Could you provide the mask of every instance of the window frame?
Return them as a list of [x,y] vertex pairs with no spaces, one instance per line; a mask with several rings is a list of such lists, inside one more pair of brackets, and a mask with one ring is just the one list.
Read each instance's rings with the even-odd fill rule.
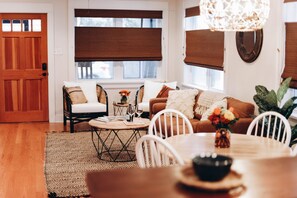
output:
[[[162,10],[163,14],[162,25],[162,52],[163,58],[160,62],[157,68],[157,78],[152,80],[161,81],[167,80],[168,75],[166,73],[168,70],[168,48],[167,50],[168,42],[168,7],[168,3],[164,2],[157,2],[137,1],[139,2],[131,1],[126,1],[122,3],[120,1],[117,5],[117,9],[130,10]],[[74,31],[75,21],[73,20],[74,16],[74,9],[86,9],[90,7],[87,1],[81,0],[70,0],[68,8],[68,30],[69,46],[68,71],[68,80],[81,81],[77,77],[76,72],[76,68],[72,66],[75,64],[74,57]],[[133,84],[133,87],[137,87],[138,83],[142,84],[146,80],[150,79],[127,79],[125,80],[121,78],[123,71],[122,67],[115,66],[114,71],[114,80],[96,80],[103,84],[106,84],[107,86],[114,87],[115,83],[119,87],[124,87],[129,86]],[[92,9],[115,9],[113,2],[104,2],[104,4],[97,2],[92,4]]]

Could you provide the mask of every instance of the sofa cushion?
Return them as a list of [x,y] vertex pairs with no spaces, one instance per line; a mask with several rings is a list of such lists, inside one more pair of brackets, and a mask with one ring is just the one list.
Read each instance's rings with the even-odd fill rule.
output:
[[227,106],[228,108],[233,107],[234,109],[234,113],[237,117],[242,118],[250,118],[254,113],[255,108],[253,104],[246,102],[241,101],[237,99],[230,97],[228,97],[227,102]]
[[93,113],[102,112],[106,112],[106,104],[104,104],[96,102],[97,103],[89,103],[77,104],[73,104],[72,107],[72,112],[75,113]]
[[79,86],[75,86],[77,87],[70,87],[66,88],[67,93],[68,93],[71,100],[72,104],[76,104],[87,103],[87,100],[83,92]]
[[143,102],[149,102],[149,100],[156,97],[162,88],[164,84],[165,85],[173,89],[176,89],[177,82],[176,81],[174,82],[165,83],[159,82],[150,81],[146,80],[144,83],[144,95],[142,101]]
[[165,85],[164,84],[162,88],[156,97],[157,98],[167,98],[169,94],[169,91],[173,90],[175,90]]
[[193,108],[195,101],[195,96],[198,94],[198,90],[196,89],[188,89],[186,90],[180,90],[170,91],[166,105],[166,109],[174,109],[179,111],[185,115],[186,117],[190,119],[194,117]]
[[201,118],[202,114],[208,109],[210,108],[210,107],[214,102],[219,101],[226,97],[226,95],[222,93],[215,92],[209,91],[203,91],[199,96],[196,101],[195,108],[195,118]]
[[208,109],[202,114],[201,121],[206,120],[208,120],[208,118],[213,112],[215,108],[220,108],[227,109],[227,99],[222,99],[224,100],[217,101],[211,105],[209,109]]

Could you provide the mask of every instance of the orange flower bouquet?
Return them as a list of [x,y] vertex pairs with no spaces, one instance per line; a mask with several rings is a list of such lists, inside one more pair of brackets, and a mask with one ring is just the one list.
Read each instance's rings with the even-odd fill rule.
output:
[[227,110],[222,108],[215,108],[213,112],[208,118],[215,127],[217,130],[216,129],[215,142],[215,146],[218,147],[222,148],[226,148],[230,147],[230,126],[236,123],[238,119],[234,114],[234,110],[232,107]]
[[126,102],[127,104],[128,96],[130,95],[130,91],[128,90],[121,90],[119,93],[121,97],[121,103],[125,104]]
[[234,110],[231,106],[228,110],[221,108],[217,107],[219,108],[215,108],[213,112],[208,118],[211,122],[213,126],[214,125],[216,129],[225,128],[229,130],[230,130],[230,126],[236,123],[238,119],[239,118],[236,118],[233,112],[234,112]]

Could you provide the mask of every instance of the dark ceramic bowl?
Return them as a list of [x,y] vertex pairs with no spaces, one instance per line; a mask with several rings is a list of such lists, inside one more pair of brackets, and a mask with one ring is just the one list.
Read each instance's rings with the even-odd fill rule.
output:
[[193,158],[192,162],[195,173],[199,178],[200,180],[207,181],[218,181],[224,178],[230,171],[231,166],[233,161],[233,159],[229,157],[213,153],[211,154],[202,154]]

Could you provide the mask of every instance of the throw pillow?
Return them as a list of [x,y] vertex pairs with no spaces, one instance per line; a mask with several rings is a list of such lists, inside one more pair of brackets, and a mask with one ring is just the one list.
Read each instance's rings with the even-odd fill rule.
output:
[[96,81],[77,82],[72,82],[64,81],[65,88],[66,87],[73,87],[80,86],[85,96],[88,101],[88,103],[91,103],[98,102],[97,94],[96,89]]
[[213,113],[214,109],[220,107],[218,108],[222,108],[227,109],[227,99],[223,99],[223,100],[218,101],[212,104],[209,109],[208,109],[202,114],[201,121],[206,120],[208,120],[208,117]]
[[149,100],[156,97],[162,88],[164,84],[165,85],[173,89],[176,89],[176,84],[177,84],[176,80],[175,82],[164,83],[151,81],[148,81],[148,80],[144,82],[144,95],[142,101],[143,102],[149,102]]
[[157,98],[167,98],[169,93],[169,91],[173,90],[175,90],[165,85],[164,84],[162,88],[156,97]]
[[179,111],[184,114],[187,118],[192,119],[194,116],[193,108],[195,101],[195,97],[198,93],[198,90],[196,89],[189,89],[187,90],[180,90],[170,91],[168,97],[168,99],[166,105],[166,109],[174,109]]
[[71,100],[72,104],[78,104],[87,103],[87,100],[82,90],[79,86],[75,86],[77,87],[70,87],[66,88],[67,93],[68,93]]
[[195,109],[195,117],[199,117],[200,114],[202,116],[205,111],[210,108],[210,107],[214,102],[219,101],[225,98],[226,96],[225,94],[216,92],[208,91],[203,91],[200,95],[196,102]]

